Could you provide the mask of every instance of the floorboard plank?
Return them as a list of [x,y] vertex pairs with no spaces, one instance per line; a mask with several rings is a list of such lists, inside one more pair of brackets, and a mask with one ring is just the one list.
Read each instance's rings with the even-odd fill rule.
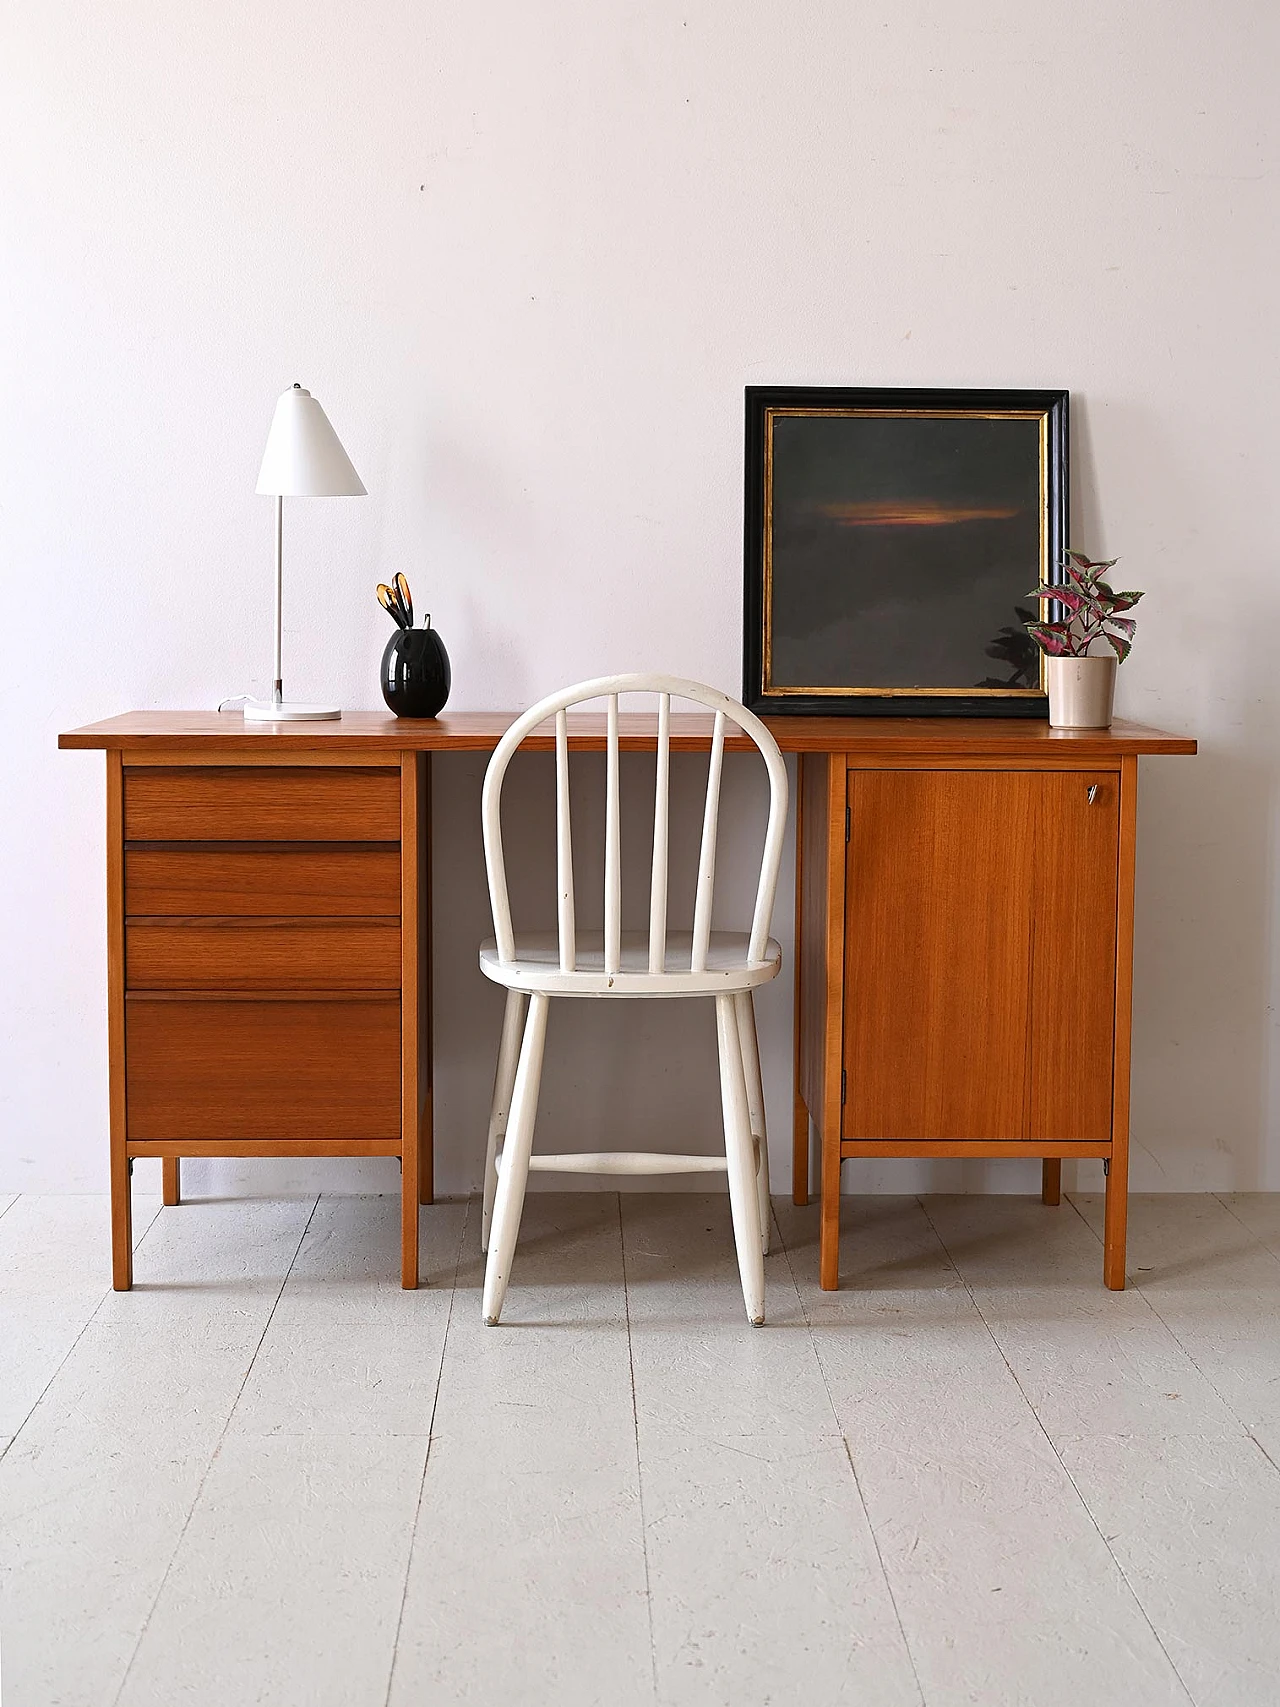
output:
[[1221,1193],[1218,1199],[1272,1254],[1280,1258],[1280,1193]]
[[[0,1217],[0,1294],[6,1307],[0,1312],[0,1435],[16,1435],[76,1341],[101,1304],[110,1283],[110,1225],[108,1201],[100,1195],[26,1196],[10,1200],[9,1212]],[[159,1199],[139,1199],[134,1208],[134,1246],[140,1244],[160,1206]]]
[[802,1673],[807,1698],[826,1703],[913,1704],[922,1698],[787,1262],[776,1237],[766,1264],[766,1327],[753,1329],[745,1317],[726,1194],[623,1195],[622,1205],[641,1480],[651,1585],[658,1693],[663,1704],[756,1707],[790,1698]]
[[1187,1707],[1184,1691],[918,1201],[876,1198],[850,1205],[844,1216],[843,1291],[823,1294],[817,1287],[817,1215],[780,1203],[779,1217],[818,1349],[890,1580],[928,1707],[1035,1702],[1037,1707],[1075,1707],[1086,1701],[1125,1703],[1125,1707]]
[[205,1701],[208,1678],[217,1674],[229,1700],[267,1700],[275,1707],[348,1707],[385,1698],[466,1209],[465,1203],[435,1205],[422,1218],[423,1287],[405,1293],[399,1281],[400,1202],[398,1196],[323,1197],[313,1214],[132,1666],[120,1706]]
[[209,1472],[118,1702],[120,1707],[213,1707],[213,1702],[263,1702],[275,1707],[369,1707],[384,1701],[427,1442],[407,1435],[258,1435],[228,1433]]
[[[1259,1707],[1280,1700],[1280,1631],[1273,1612],[1280,1599],[1280,1397],[1278,1385],[1280,1262],[1231,1207],[1209,1196],[1166,1194],[1131,1199],[1129,1273],[1142,1297],[1217,1396],[1239,1432],[1225,1437],[1113,1438],[1092,1451],[1082,1442],[1070,1457],[1090,1501],[1116,1536],[1113,1545],[1197,1700],[1230,1707]],[[1100,1238],[1102,1199],[1081,1196],[1077,1207]]]
[[480,1302],[483,1267],[473,1212],[460,1268],[408,1578],[389,1707],[431,1702],[554,1701],[561,1707],[653,1705],[654,1697],[617,1198],[613,1193],[529,1194],[501,1326],[483,1327]]
[[400,1205],[398,1195],[321,1198],[229,1427],[232,1435],[375,1436],[429,1436],[467,1204],[446,1202],[422,1211],[420,1239],[422,1283],[415,1292],[401,1289],[399,1274]]
[[4,1631],[5,1693],[16,1701],[94,1707],[114,1702],[311,1213],[314,1200],[187,1205],[158,1216],[146,1241],[146,1282],[127,1293],[108,1293],[0,1464],[0,1626]]

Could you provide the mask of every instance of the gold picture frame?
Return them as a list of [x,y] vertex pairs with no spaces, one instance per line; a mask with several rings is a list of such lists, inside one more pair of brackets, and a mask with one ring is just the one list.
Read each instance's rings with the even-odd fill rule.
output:
[[[1064,391],[940,391],[749,387],[747,391],[743,701],[756,712],[1046,716],[1043,658],[1021,623],[1035,617],[1030,587],[1058,580],[1066,539],[1068,394]],[[992,660],[1007,671],[1007,680],[991,676]]]

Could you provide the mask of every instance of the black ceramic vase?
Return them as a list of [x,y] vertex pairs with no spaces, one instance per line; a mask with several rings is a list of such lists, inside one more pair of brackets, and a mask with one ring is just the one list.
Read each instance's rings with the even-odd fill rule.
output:
[[447,702],[451,684],[451,671],[447,652],[435,628],[397,629],[388,642],[381,660],[380,683],[385,703],[396,716],[434,718]]

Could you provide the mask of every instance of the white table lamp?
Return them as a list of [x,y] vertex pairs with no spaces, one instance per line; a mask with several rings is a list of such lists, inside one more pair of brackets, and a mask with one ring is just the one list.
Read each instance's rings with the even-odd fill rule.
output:
[[275,589],[273,694],[269,701],[249,700],[244,707],[245,718],[258,721],[338,719],[341,714],[339,707],[284,701],[282,689],[282,539],[283,497],[350,496],[366,495],[366,490],[319,402],[297,383],[279,398],[268,437],[256,488],[257,494],[275,496]]

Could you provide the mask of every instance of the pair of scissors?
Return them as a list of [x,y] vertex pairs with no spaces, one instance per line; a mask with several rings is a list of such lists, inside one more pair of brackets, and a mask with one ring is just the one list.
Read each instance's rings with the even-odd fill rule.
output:
[[411,628],[413,621],[413,605],[407,580],[403,573],[397,573],[391,586],[379,584],[377,588],[378,601],[400,627],[406,629]]

